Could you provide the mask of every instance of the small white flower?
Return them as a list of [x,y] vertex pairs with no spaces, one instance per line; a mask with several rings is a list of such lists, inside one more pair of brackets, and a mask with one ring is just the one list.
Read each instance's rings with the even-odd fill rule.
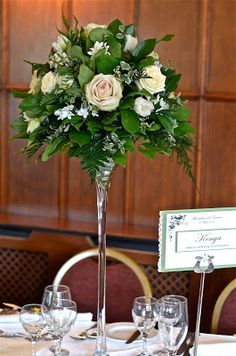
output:
[[94,46],[90,48],[90,49],[87,53],[91,56],[95,55],[99,50],[104,49],[105,49],[105,53],[108,54],[109,46],[106,42],[100,42],[96,41],[94,44]]
[[69,76],[70,75],[65,75],[63,76],[57,75],[57,82],[60,88],[62,89],[66,89],[72,86],[74,82],[74,81],[73,77]]
[[71,119],[74,114],[72,111],[74,109],[74,105],[69,105],[61,109],[56,110],[54,113],[55,116],[58,116],[58,120],[62,120],[68,118],[66,119]]
[[76,110],[76,114],[83,117],[85,119],[88,117],[89,113],[88,109],[82,106],[81,107],[79,110]]
[[169,108],[169,104],[165,102],[163,98],[162,97],[159,101],[160,108],[155,111],[158,112],[164,110],[168,110]]
[[139,115],[142,117],[146,117],[150,115],[154,108],[154,106],[152,102],[141,97],[137,97],[134,104],[134,111]]

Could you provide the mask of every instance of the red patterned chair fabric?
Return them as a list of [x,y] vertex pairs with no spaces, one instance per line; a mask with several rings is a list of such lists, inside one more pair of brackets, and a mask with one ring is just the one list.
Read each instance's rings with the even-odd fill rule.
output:
[[231,335],[236,334],[236,278],[230,282],[224,289],[219,296],[216,302],[213,313],[212,320],[212,332],[220,334]]
[[[106,299],[106,308],[107,322],[130,321],[132,320],[132,316],[131,311],[134,298],[144,294],[142,287],[134,272],[129,267],[122,263],[113,263],[107,266],[107,276]],[[72,299],[76,301],[79,312],[93,312],[93,319],[96,320],[97,305],[98,275],[98,265],[96,260],[92,258],[86,258],[71,267],[64,275],[60,283],[70,286],[72,295]]]
[[221,309],[217,333],[222,334],[231,335],[236,333],[236,287],[226,299]]

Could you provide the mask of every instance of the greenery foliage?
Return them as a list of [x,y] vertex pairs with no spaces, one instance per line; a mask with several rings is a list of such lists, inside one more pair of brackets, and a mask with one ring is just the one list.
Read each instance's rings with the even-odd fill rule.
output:
[[79,28],[77,18],[73,28],[63,14],[63,19],[66,31],[59,30],[58,40],[53,45],[46,64],[32,63],[32,79],[29,92],[13,91],[14,96],[21,99],[19,115],[11,127],[18,132],[13,138],[27,139],[27,144],[22,150],[30,158],[37,153],[40,160],[46,161],[57,152],[67,152],[70,157],[79,157],[83,167],[94,181],[97,177],[99,172],[108,162],[126,166],[128,152],[133,153],[136,148],[147,157],[153,159],[158,152],[172,158],[176,152],[177,162],[182,165],[188,175],[192,177],[192,168],[188,153],[192,147],[194,130],[188,120],[190,113],[180,96],[175,94],[181,76],[171,67],[164,67],[154,50],[161,41],[169,41],[174,36],[169,34],[159,40],[149,39],[139,42],[135,36],[135,29],[132,24],[125,26],[117,19],[106,26],[92,24]]

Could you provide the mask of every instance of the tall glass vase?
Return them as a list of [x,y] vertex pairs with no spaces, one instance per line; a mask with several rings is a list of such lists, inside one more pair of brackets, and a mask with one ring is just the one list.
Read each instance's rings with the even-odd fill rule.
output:
[[99,251],[98,260],[98,293],[97,316],[97,333],[96,350],[93,356],[110,356],[107,352],[105,329],[106,321],[106,310],[105,306],[106,292],[106,226],[107,204],[108,191],[110,186],[111,176],[115,165],[112,161],[107,163],[104,167],[102,167],[97,177],[95,182],[97,197],[97,204],[98,226],[98,247]]

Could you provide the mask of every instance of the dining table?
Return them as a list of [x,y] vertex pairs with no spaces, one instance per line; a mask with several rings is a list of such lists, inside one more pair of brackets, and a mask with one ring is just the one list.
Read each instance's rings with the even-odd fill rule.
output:
[[[31,344],[28,336],[25,332],[19,321],[19,315],[15,314],[8,315],[0,315],[0,356],[31,356]],[[139,338],[128,344],[126,342],[135,329],[134,323],[121,323],[117,323],[107,324],[106,328],[107,342],[107,349],[110,356],[114,355],[121,356],[135,356],[141,352],[142,348],[142,340]],[[62,344],[63,348],[68,350],[71,356],[92,356],[95,349],[96,342],[95,338],[78,339],[75,337],[95,324],[90,313],[78,313],[77,320],[69,333],[64,336]],[[236,356],[236,337],[223,335],[209,334],[200,334],[197,356]],[[154,329],[148,340],[148,349],[150,353],[162,350],[164,346],[158,332]],[[37,356],[53,356],[49,349],[51,340],[39,340],[36,345]],[[193,349],[190,349],[190,355],[193,354]],[[92,330],[90,335],[92,336],[94,330]]]

